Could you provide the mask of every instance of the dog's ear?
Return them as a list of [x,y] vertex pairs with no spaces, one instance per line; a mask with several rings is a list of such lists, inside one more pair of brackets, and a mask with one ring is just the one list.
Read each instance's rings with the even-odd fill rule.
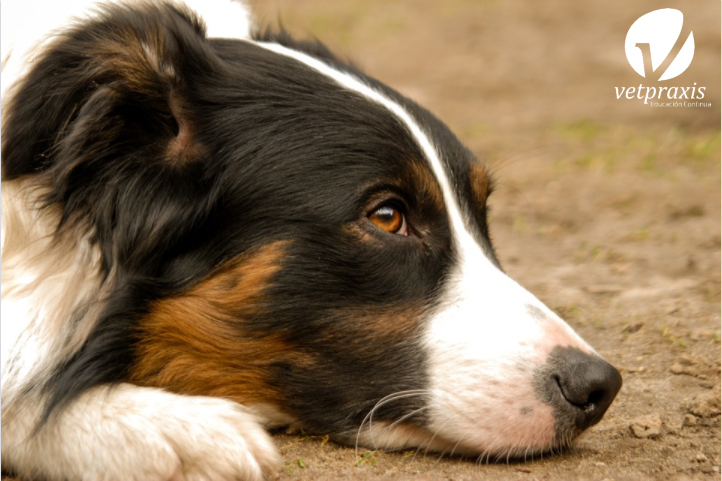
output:
[[[81,220],[94,230],[105,251],[123,249],[139,263],[164,236],[178,238],[180,227],[195,223],[208,199],[199,174],[206,150],[198,135],[192,98],[204,80],[212,77],[222,64],[209,45],[203,24],[191,13],[174,6],[146,4],[136,8],[112,6],[100,11],[95,19],[84,22],[62,34],[43,52],[25,78],[20,82],[7,106],[2,135],[2,176],[6,180],[39,173],[47,190],[46,203],[62,205],[64,222]],[[106,260],[119,254],[106,251]]]
[[193,14],[170,5],[156,6],[145,5],[139,8],[106,7],[94,20],[86,21],[59,36],[43,54],[17,88],[8,107],[3,133],[3,179],[9,179],[46,170],[72,156],[76,162],[89,156],[91,151],[96,158],[105,154],[114,142],[127,151],[139,145],[161,147],[168,162],[182,162],[193,157],[193,127],[185,100],[185,90],[199,72],[212,70],[214,57],[206,43],[204,26]]

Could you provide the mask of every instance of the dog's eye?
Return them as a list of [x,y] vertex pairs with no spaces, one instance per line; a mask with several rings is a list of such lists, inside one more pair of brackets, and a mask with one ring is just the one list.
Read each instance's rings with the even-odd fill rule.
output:
[[388,204],[380,207],[373,211],[369,216],[369,220],[377,227],[387,232],[407,236],[408,234],[408,229],[405,215],[397,208]]

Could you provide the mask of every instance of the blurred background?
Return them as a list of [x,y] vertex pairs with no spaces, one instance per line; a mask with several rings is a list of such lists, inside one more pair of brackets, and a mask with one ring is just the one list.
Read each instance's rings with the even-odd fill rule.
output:
[[[435,112],[494,173],[498,187],[491,199],[491,231],[500,260],[509,274],[551,306],[623,373],[625,385],[604,420],[564,455],[521,465],[479,466],[415,453],[396,454],[340,448],[315,437],[278,435],[285,463],[280,478],[311,479],[719,479],[720,457],[720,1],[638,1],[404,0],[255,0],[250,2],[260,25],[282,25],[297,37],[317,37],[340,56]],[[660,8],[679,8],[694,36],[696,53],[685,73],[665,82],[646,81],[630,67],[623,48],[628,29],[640,16]],[[636,87],[649,86],[705,87],[704,107],[655,108],[641,100],[616,99],[615,87]]]
[[[403,1],[359,0],[265,0],[252,2],[257,19],[263,24],[278,24],[279,19],[288,30],[300,36],[316,36],[340,55],[349,57],[365,71],[429,107],[451,125],[462,136],[484,132],[506,135],[510,131],[545,128],[552,124],[585,121],[606,124],[681,126],[691,128],[718,127],[720,119],[720,3],[713,1],[595,1],[579,2],[555,0],[536,2],[516,0],[407,0]],[[706,86],[705,100],[713,103],[713,108],[656,110],[642,103],[615,99],[614,86],[637,86],[645,81],[628,64],[624,51],[624,42],[628,29],[639,16],[660,8],[678,8],[684,13],[685,27],[692,27],[696,46],[694,61],[683,74],[659,85]]]

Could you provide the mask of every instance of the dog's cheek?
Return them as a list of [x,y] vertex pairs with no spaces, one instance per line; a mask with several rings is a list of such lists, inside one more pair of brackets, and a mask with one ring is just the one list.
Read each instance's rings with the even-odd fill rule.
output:
[[[422,415],[425,402],[424,391],[428,384],[425,354],[421,348],[419,340],[424,320],[423,308],[416,306],[358,311],[351,308],[335,311],[319,312],[314,326],[305,326],[314,331],[314,336],[306,337],[299,333],[293,349],[306,352],[311,362],[299,362],[288,357],[274,366],[274,384],[288,402],[288,410],[309,432],[332,435],[338,441],[354,443],[360,427],[373,409],[373,422],[387,421],[392,422],[404,417],[407,423],[423,424],[421,417],[408,414],[417,411]],[[390,402],[379,402],[388,396],[411,391],[419,394],[402,396]]]
[[270,382],[274,365],[294,350],[277,334],[253,332],[249,327],[249,320],[261,314],[267,301],[266,293],[282,263],[287,243],[280,241],[271,243],[228,263],[219,271],[185,293],[155,302],[145,317],[140,320],[137,338],[135,361],[131,369],[131,381],[139,385],[161,387],[177,393],[223,397],[247,405],[262,403],[274,405],[281,402],[281,394]]

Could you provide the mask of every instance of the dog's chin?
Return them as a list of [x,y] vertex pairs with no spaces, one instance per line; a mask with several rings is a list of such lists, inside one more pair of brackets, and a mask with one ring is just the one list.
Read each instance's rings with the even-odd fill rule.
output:
[[434,432],[408,423],[396,423],[385,421],[377,421],[359,431],[355,437],[347,436],[336,439],[340,442],[370,449],[382,449],[390,451],[413,450],[424,455],[429,454],[451,457],[460,457],[474,459],[480,462],[504,462],[525,461],[549,454],[557,454],[569,448],[577,435],[567,436],[562,439],[556,437],[549,442],[535,446],[501,445],[491,442],[478,444],[470,439],[462,440],[453,440],[446,438],[438,432]]
[[460,444],[421,427],[408,423],[402,423],[386,421],[374,421],[368,423],[353,436],[348,436],[341,439],[344,443],[372,449],[381,449],[393,451],[413,449],[426,453],[437,453],[447,455],[464,455],[472,453],[459,445]]

